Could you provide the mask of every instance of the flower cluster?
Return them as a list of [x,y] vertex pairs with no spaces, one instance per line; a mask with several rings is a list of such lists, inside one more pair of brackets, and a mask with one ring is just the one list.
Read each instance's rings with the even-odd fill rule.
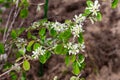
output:
[[46,51],[46,49],[45,51],[42,46],[38,47],[35,51],[31,52],[34,54],[32,55],[34,59],[39,59],[37,58],[41,55],[44,55]]
[[79,46],[80,48],[79,44],[74,44],[70,42],[68,44],[63,47],[67,48],[69,51],[69,55],[72,54],[76,55],[77,54],[79,53]]
[[85,8],[88,9],[92,14],[92,16],[97,16],[97,12],[101,10],[99,10],[100,5],[98,1],[99,0],[95,0],[94,4],[91,3],[89,7]]
[[60,32],[64,31],[68,29],[68,26],[64,24],[60,23],[56,21],[56,22],[51,25],[51,26],[55,31]]
[[79,16],[76,15],[74,16],[73,21],[78,24],[82,24],[85,20],[87,18],[81,14],[77,15]]
[[74,16],[73,20],[75,23],[74,27],[73,25],[71,29],[73,35],[75,36],[73,37],[79,37],[79,34],[82,32],[84,32],[83,28],[82,28],[84,20],[85,22],[86,17],[81,14],[77,15],[79,16],[75,15],[75,18]]
[[84,52],[85,46],[84,41],[81,45],[80,43],[80,48],[82,52]]
[[27,44],[27,41],[23,38],[17,38],[16,42],[15,43],[19,51],[22,51],[24,54],[26,52],[26,48],[25,48]]
[[35,29],[39,27],[40,27],[40,23],[38,22],[34,22],[31,26],[30,28]]
[[8,55],[6,54],[1,54],[0,57],[0,61],[4,61],[3,60],[7,61]]
[[72,33],[74,36],[75,37],[79,37],[80,32],[81,32],[85,31],[82,29],[82,25],[79,25],[77,24],[71,28]]

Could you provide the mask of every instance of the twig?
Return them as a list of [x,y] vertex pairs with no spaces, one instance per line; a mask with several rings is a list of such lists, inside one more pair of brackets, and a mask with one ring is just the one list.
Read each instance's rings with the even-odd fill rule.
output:
[[7,32],[8,25],[10,21],[11,16],[14,10],[14,8],[12,8],[9,14],[7,22],[5,28],[3,38],[3,43],[5,43],[6,32]]
[[16,11],[15,11],[13,19],[13,21],[12,21],[7,33],[5,40],[5,43],[7,39],[11,30],[12,30],[13,25],[19,13],[20,9],[20,8]]
[[[12,68],[7,71],[1,74],[0,73],[0,78],[5,75],[12,71],[12,69],[13,71],[16,66],[12,66],[14,67],[10,67]],[[22,62],[17,65],[18,66],[19,66],[24,62]]]
[[25,21],[25,19],[23,19],[20,24],[19,27],[20,29],[22,26]]

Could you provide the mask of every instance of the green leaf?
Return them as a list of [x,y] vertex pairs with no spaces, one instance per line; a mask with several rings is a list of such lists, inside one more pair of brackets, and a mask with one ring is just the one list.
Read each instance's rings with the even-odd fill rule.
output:
[[70,58],[69,55],[66,55],[65,60],[65,64],[68,66],[70,62]]
[[113,0],[112,4],[112,8],[116,8],[119,2],[119,0]]
[[17,34],[18,36],[22,34],[25,30],[25,28],[20,28],[17,30]]
[[66,55],[65,59],[65,63],[67,66],[71,64],[69,63],[73,63],[76,59],[76,57],[77,56],[73,55],[72,56]]
[[61,33],[60,33],[59,37],[63,42],[67,42],[71,36],[71,31],[69,30],[67,30],[65,31]]
[[20,17],[22,18],[26,18],[28,15],[28,10],[26,9],[22,9],[20,13]]
[[10,76],[11,80],[17,80],[17,76],[18,78],[17,74],[17,72],[16,74],[13,70],[11,73],[10,71]]
[[4,0],[0,0],[0,3],[4,3]]
[[73,68],[73,73],[76,75],[78,75],[80,72],[79,66],[77,62],[75,61],[72,66]]
[[72,55],[70,59],[71,64],[72,63],[76,60],[76,56],[74,55]]
[[44,36],[46,32],[46,28],[41,28],[39,31],[39,35],[42,36]]
[[62,54],[63,49],[63,45],[62,44],[58,44],[55,49],[56,50],[54,50],[56,54]]
[[85,9],[83,16],[88,16],[91,12],[89,9]]
[[48,21],[48,20],[44,18],[45,19],[41,19],[40,21],[40,25],[42,25]]
[[4,54],[5,50],[4,45],[3,43],[0,43],[0,54]]
[[26,9],[29,5],[28,0],[22,0],[21,3],[21,7],[23,5]]
[[78,54],[78,59],[79,63],[83,63],[85,59],[85,58],[82,54]]
[[29,31],[28,30],[27,37],[29,40],[32,36],[31,32]]
[[39,49],[37,48],[41,46],[40,45],[39,43],[35,43],[33,46],[33,50]]
[[85,67],[85,63],[83,63],[85,62],[81,63],[80,68],[80,70],[83,70]]
[[21,80],[26,80],[26,73],[24,72],[22,72]]
[[26,52],[22,49],[21,49],[17,52],[21,55],[24,55],[25,53]]
[[33,35],[30,37],[35,40],[37,39],[37,37]]
[[101,21],[102,20],[102,16],[100,12],[98,12],[96,17],[98,21]]
[[5,71],[6,70],[7,70],[11,68],[12,64],[8,62],[6,62],[3,67]]
[[54,29],[51,29],[50,31],[50,35],[54,37],[56,37],[57,33]]
[[80,32],[78,39],[78,41],[81,45],[84,41],[83,34],[81,33]]
[[49,59],[51,55],[50,51],[46,51],[45,55],[46,59]]
[[77,77],[75,76],[73,76],[69,79],[72,80],[77,80]]
[[12,38],[15,39],[17,38],[17,34],[15,30],[12,30],[11,35]]
[[40,55],[39,57],[39,61],[43,64],[49,59],[51,55],[50,51],[46,51],[44,55]]
[[31,41],[28,43],[27,50],[27,51],[31,51],[31,48],[34,42],[35,41]]
[[39,61],[43,64],[45,63],[47,59],[46,58],[44,55],[40,55],[39,57]]
[[88,7],[92,7],[90,6],[94,4],[93,3],[91,0],[88,0],[86,3]]
[[29,64],[28,60],[24,60],[23,64],[23,68],[26,72],[27,71],[30,69],[30,62]]

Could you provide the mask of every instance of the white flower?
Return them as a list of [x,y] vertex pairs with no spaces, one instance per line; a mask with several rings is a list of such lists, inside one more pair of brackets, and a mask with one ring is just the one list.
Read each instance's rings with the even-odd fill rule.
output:
[[27,41],[23,38],[17,38],[16,43],[15,41],[16,47],[19,49],[17,50],[24,52],[22,53],[26,53],[26,48],[25,48],[27,44]]
[[1,54],[0,57],[0,61],[5,60],[6,61],[8,57],[8,55],[6,54]]
[[82,30],[82,25],[79,25],[77,24],[71,28],[72,33],[74,36],[75,37],[79,37],[80,32],[84,32],[83,28]]
[[39,55],[44,55],[46,50],[43,49],[41,45],[40,47],[39,47],[34,51],[32,51],[33,55],[32,55],[34,59],[38,59]]
[[94,4],[90,4],[90,7],[85,8],[90,10],[90,13],[91,11],[93,16],[97,16],[97,11],[98,13],[100,5],[98,1],[99,0],[95,0]]
[[43,26],[46,26],[48,29],[51,25],[51,22],[49,20],[46,24],[46,22],[43,23]]
[[34,29],[38,28],[40,25],[40,23],[38,22],[34,22],[31,27]]
[[81,24],[84,20],[85,22],[86,17],[81,14],[77,15],[79,16],[75,15],[74,19],[73,17],[74,22],[76,22],[77,24]]
[[63,46],[69,50],[69,55],[72,54],[74,54],[75,55],[79,53],[79,46],[80,48],[79,44],[74,44],[70,42],[71,43],[66,44],[68,45]]
[[60,32],[64,31],[68,29],[68,26],[64,24],[60,23],[56,21],[56,22],[52,24],[52,27],[55,31]]
[[98,20],[94,17],[89,17],[90,20],[93,25],[95,21],[96,21]]
[[84,51],[85,47],[85,44],[83,43],[81,44],[80,45],[81,51],[84,52],[85,50]]

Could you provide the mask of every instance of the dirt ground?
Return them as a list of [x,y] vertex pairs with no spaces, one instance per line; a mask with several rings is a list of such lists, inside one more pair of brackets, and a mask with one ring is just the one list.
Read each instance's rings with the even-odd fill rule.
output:
[[[86,80],[120,80],[120,3],[116,9],[111,9],[110,6],[110,0],[100,0],[102,13],[103,14],[103,18],[101,22],[98,22],[94,24],[92,24],[88,21],[87,20],[85,26],[84,24],[85,33],[84,31],[84,36],[86,48],[85,53],[84,53],[86,57],[86,66],[82,74],[82,77],[86,78]],[[30,63],[34,64],[30,67],[33,68],[28,72],[27,76],[29,79],[27,80],[52,80],[54,76],[58,76],[58,79],[61,80],[69,80],[70,76],[72,76],[71,69],[67,68],[64,63],[64,59],[63,56],[61,56],[53,55],[44,66],[44,74],[42,77],[38,77],[38,69],[40,65],[39,66],[39,62],[35,61]],[[56,21],[64,22],[65,19],[72,19],[75,14],[79,14],[82,13],[86,5],[85,2],[85,0],[49,0],[49,6],[48,19],[51,21]],[[42,8],[40,12],[35,12],[35,6],[31,6],[29,10],[30,12],[29,17],[25,20],[24,25],[25,26],[29,26],[31,22],[37,21],[43,17],[43,12]],[[42,0],[32,0],[32,2],[36,3],[41,2],[45,2]],[[16,25],[18,24],[16,21]]]

